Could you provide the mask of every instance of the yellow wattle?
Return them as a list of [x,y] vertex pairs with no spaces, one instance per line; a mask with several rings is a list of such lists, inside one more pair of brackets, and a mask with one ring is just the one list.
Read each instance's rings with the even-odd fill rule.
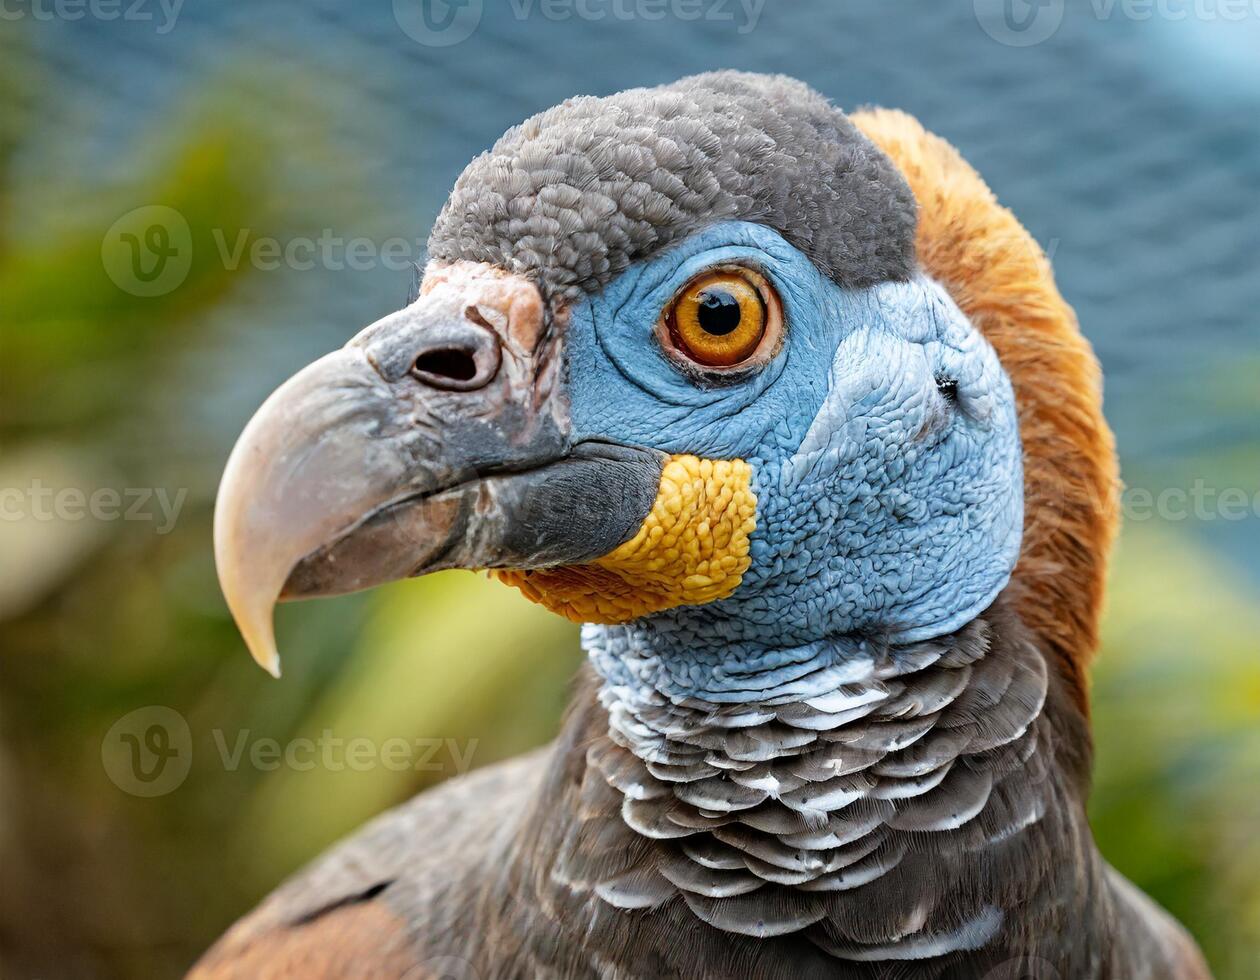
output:
[[675,455],[666,462],[652,509],[634,536],[608,554],[588,564],[530,571],[495,570],[490,574],[555,612],[577,622],[620,623],[677,606],[701,604],[729,596],[738,586],[750,563],[749,549],[756,518],[756,497],[751,486],[752,468],[743,460],[709,460],[690,455]]

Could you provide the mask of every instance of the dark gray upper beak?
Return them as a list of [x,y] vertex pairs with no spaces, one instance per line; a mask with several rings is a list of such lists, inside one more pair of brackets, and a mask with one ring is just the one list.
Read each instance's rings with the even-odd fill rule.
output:
[[562,381],[562,340],[532,283],[479,266],[461,264],[429,274],[424,293],[413,305],[372,325],[341,350],[323,357],[281,386],[263,405],[242,434],[225,468],[215,513],[215,555],[225,596],[254,658],[275,674],[279,670],[271,613],[277,600],[354,591],[402,577],[450,567],[539,567],[586,562],[605,554],[635,534],[657,492],[663,457],[652,451],[596,443],[570,444]]

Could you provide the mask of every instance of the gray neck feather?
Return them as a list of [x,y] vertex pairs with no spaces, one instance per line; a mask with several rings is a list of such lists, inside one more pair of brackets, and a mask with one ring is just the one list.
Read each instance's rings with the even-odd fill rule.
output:
[[[623,908],[651,908],[679,894],[700,918],[723,930],[759,937],[803,931],[832,954],[850,960],[918,958],[980,948],[1003,929],[1004,906],[961,882],[983,879],[993,852],[1033,845],[1058,785],[1044,777],[1053,752],[1043,714],[1047,691],[1047,669],[1041,654],[1021,636],[1004,638],[982,617],[948,637],[897,647],[862,646],[863,656],[849,658],[844,680],[825,693],[803,698],[783,694],[731,704],[667,695],[633,669],[606,670],[593,658],[604,681],[598,696],[609,718],[608,738],[590,748],[587,760],[621,796],[621,817],[635,834],[656,842],[655,868],[605,882],[595,890],[606,903]],[[881,904],[890,928],[865,928],[860,905],[846,913],[846,902]]]

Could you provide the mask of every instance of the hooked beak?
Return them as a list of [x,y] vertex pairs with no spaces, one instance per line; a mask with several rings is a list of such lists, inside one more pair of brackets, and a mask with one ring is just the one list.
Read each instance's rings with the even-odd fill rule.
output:
[[249,422],[228,460],[219,491],[214,522],[215,552],[222,592],[257,663],[278,677],[279,665],[272,616],[276,601],[356,591],[396,579],[448,568],[542,568],[587,562],[606,554],[636,533],[655,498],[665,457],[654,451],[594,442],[572,444],[562,384],[563,334],[532,282],[469,262],[429,270],[418,301],[366,329],[343,348],[314,362],[280,387]]

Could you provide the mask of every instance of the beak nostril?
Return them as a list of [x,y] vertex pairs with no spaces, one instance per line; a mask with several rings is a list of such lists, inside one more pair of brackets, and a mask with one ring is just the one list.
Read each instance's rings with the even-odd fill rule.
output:
[[412,372],[419,380],[437,387],[462,387],[473,381],[478,376],[478,365],[472,352],[456,348],[442,348],[426,351],[417,357],[413,365]]

